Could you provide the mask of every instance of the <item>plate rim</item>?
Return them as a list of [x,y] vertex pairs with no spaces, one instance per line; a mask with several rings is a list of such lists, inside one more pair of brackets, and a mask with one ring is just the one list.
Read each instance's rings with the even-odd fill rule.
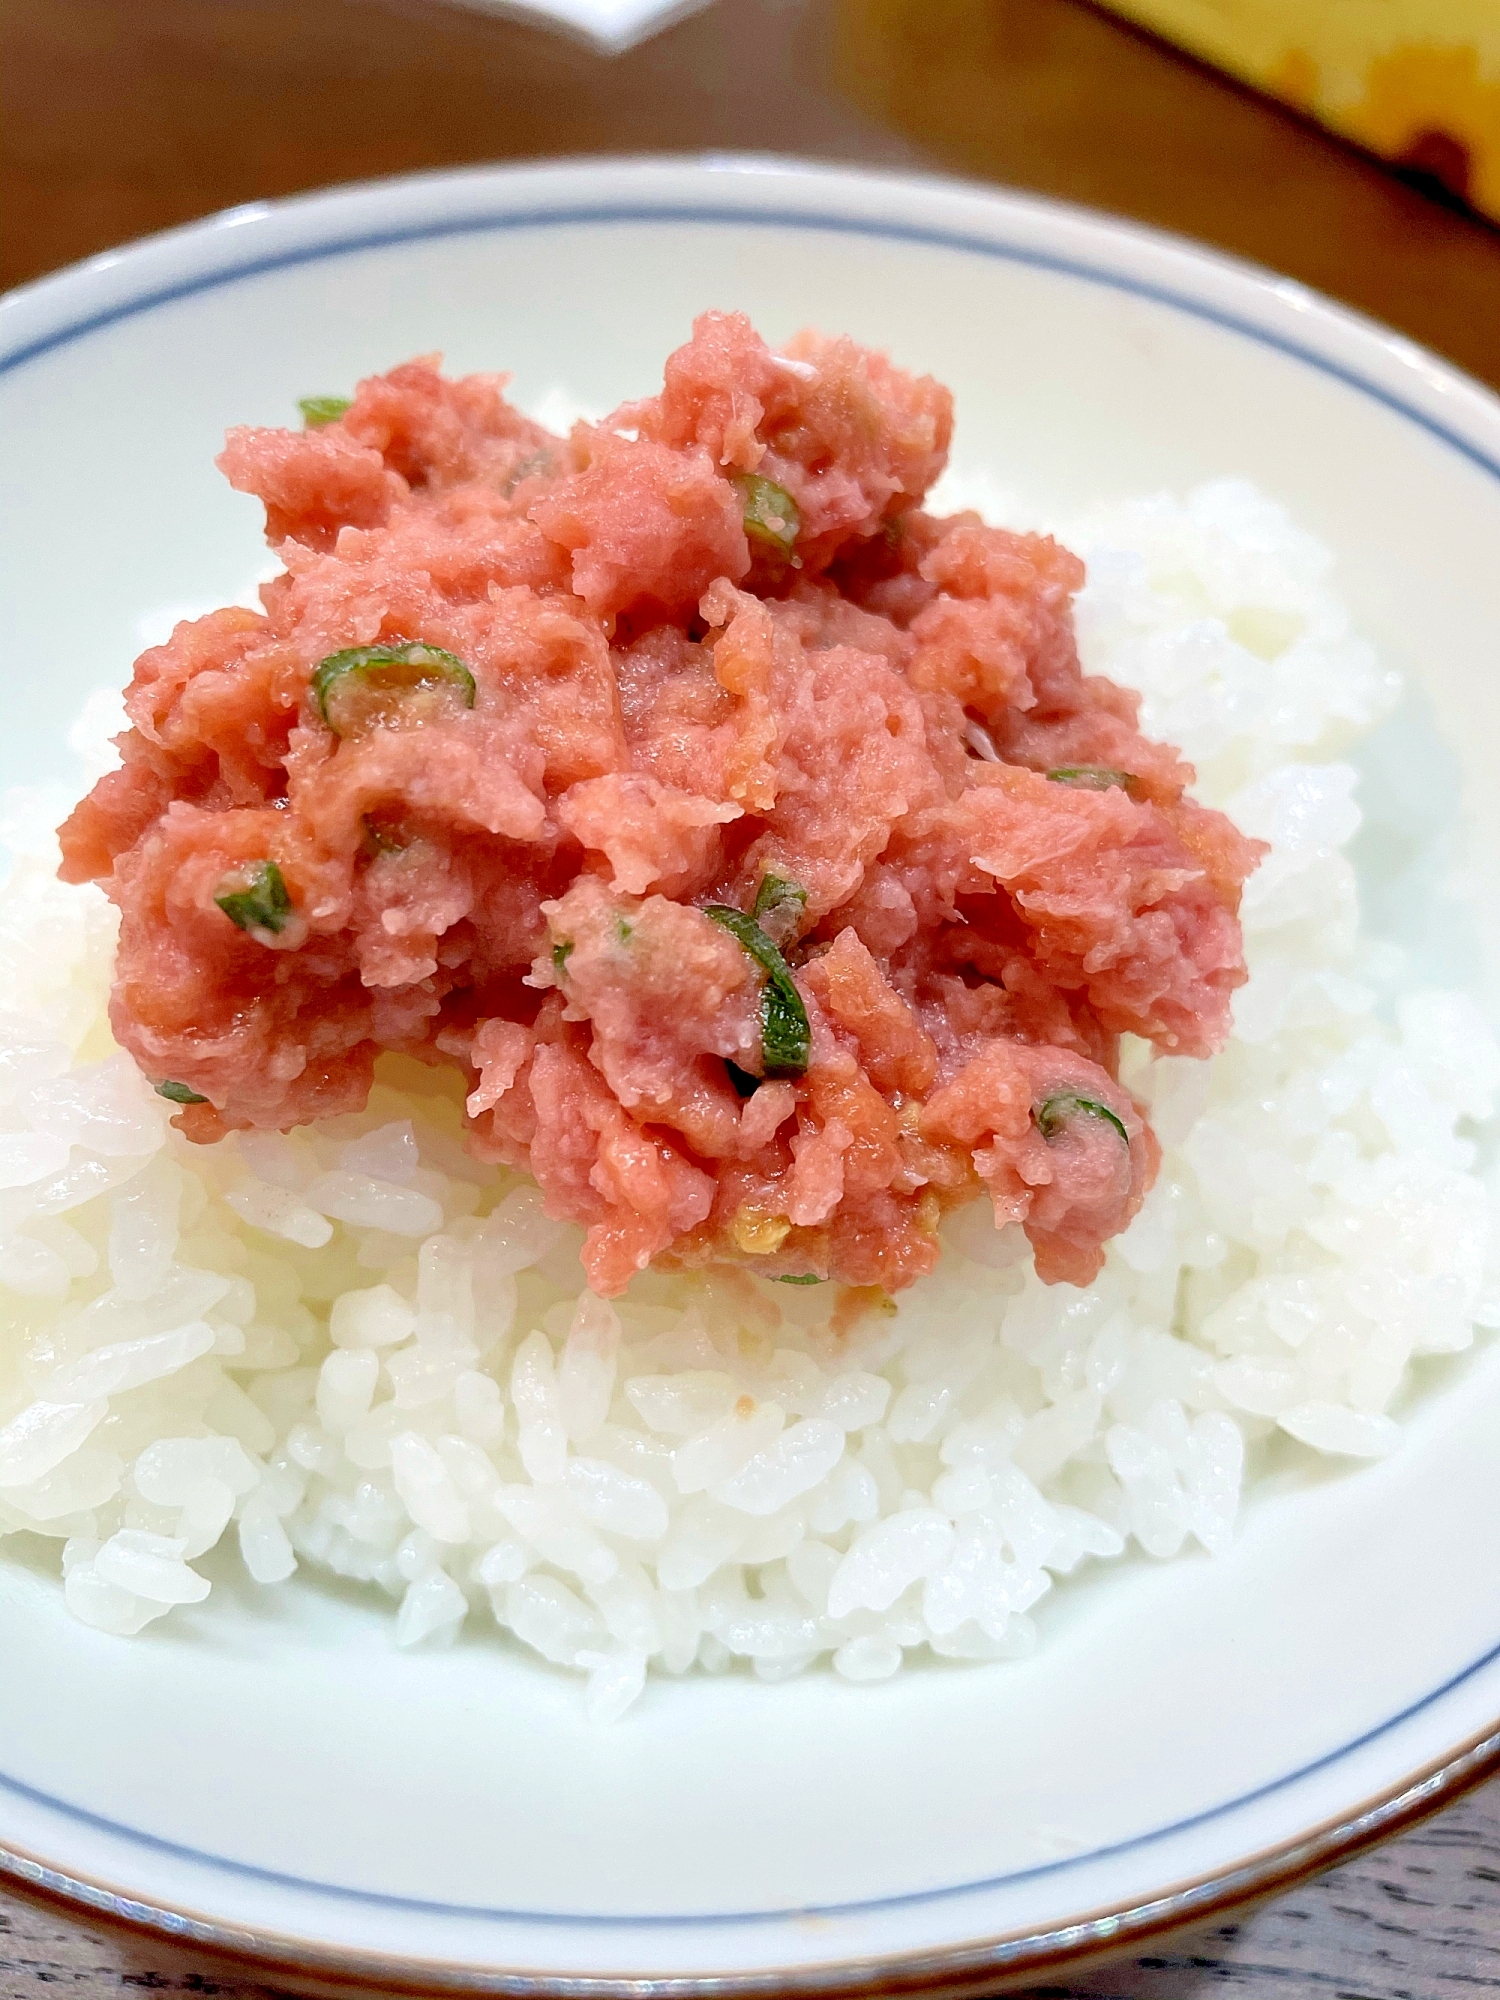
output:
[[[608,154],[439,169],[336,186],[221,211],[49,273],[0,297],[0,376],[127,316],[275,269],[409,240],[545,222],[634,219],[849,230],[1006,256],[1148,297],[1257,340],[1374,398],[1500,480],[1500,431],[1495,455],[1463,430],[1500,423],[1500,400],[1482,383],[1398,332],[1270,269],[1180,236],[1072,203],[947,175],[879,170],[778,154]],[[1500,1722],[1496,1721],[1359,1804],[1286,1839],[1140,1900],[1054,1925],[950,1945],[750,1972],[648,1974],[649,1991],[673,1996],[830,1995],[880,1990],[959,1991],[1097,1957],[1285,1888],[1402,1829],[1500,1771]],[[78,1915],[210,1950],[235,1962],[308,1974],[361,1990],[587,1995],[603,2000],[643,1991],[642,1975],[506,1971],[432,1959],[389,1956],[187,1912],[54,1865],[0,1837],[0,1878],[23,1894]],[[819,208],[740,207],[623,189],[613,201],[602,196],[615,176],[645,171],[744,193],[751,178],[846,198],[843,217]],[[601,198],[574,206],[542,198],[531,209],[441,216],[442,200],[476,190],[558,189],[572,177],[594,181]],[[982,236],[1008,219],[1044,230],[1049,221],[1094,232],[1094,252],[1123,251],[1123,269]],[[855,188],[974,205],[970,230],[864,215],[853,202]],[[1319,331],[1336,346],[1350,342],[1429,398],[1411,401],[1315,345]],[[338,224],[407,195],[428,200],[427,220],[348,234]],[[236,230],[289,225],[313,232],[307,241],[256,257],[235,258]],[[25,320],[117,291],[121,297],[26,339]],[[1306,342],[1250,318],[1252,301],[1303,315]],[[1128,273],[1130,251],[1173,263],[1185,289]],[[1194,274],[1240,288],[1239,315],[1186,288]],[[152,282],[153,274],[182,261],[188,272],[174,283]],[[5,352],[5,336],[20,315],[24,339]],[[1440,396],[1447,422],[1422,405]]]
[[[524,211],[462,213],[440,223],[372,228],[351,236],[332,231],[311,242],[240,262],[220,258],[239,228],[316,224],[401,195],[566,183],[571,178],[686,174],[727,187],[774,180],[841,191],[847,200],[861,187],[964,202],[995,217],[1081,228],[1194,272],[1244,286],[1299,314],[1308,328],[1361,343],[1440,397],[1457,397],[1472,418],[1500,427],[1500,392],[1407,334],[1271,267],[1176,232],[1061,198],[942,172],[903,171],[768,152],[583,154],[434,168],[337,184],[237,205],[130,240],[0,293],[0,376],[104,326],[235,280],[310,261],[415,240],[552,221],[643,219],[648,200],[596,200],[570,209],[552,201]],[[1500,478],[1500,428],[1495,439],[1496,457],[1413,402],[1306,343],[1189,295],[1072,257],[984,239],[978,232],[900,224],[891,217],[666,201],[648,201],[659,219],[840,229],[907,240],[1006,256],[1177,307],[1316,367],[1404,416]],[[209,266],[190,277],[154,285],[72,322],[6,345],[14,320],[48,312],[78,288],[195,253]]]
[[1116,1957],[1144,1943],[1284,1891],[1400,1833],[1500,1774],[1499,1718],[1448,1753],[1341,1814],[1226,1868],[1174,1883],[1143,1903],[1099,1909],[1043,1931],[1017,1930],[951,1946],[749,1972],[618,1974],[493,1969],[338,1946],[260,1926],[236,1925],[57,1868],[0,1838],[0,1882],[36,1904],[175,1946],[192,1945],[238,1967],[309,1975],[343,1991],[386,1996],[507,1995],[513,2000],[640,2000],[643,1991],[660,2000],[853,2000],[872,1993],[955,1996],[1006,1991],[1038,1974]]

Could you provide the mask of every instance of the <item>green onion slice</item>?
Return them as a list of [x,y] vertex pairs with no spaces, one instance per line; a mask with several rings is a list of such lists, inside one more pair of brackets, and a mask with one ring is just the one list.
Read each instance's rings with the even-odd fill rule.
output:
[[552,962],[555,973],[561,975],[569,958],[575,949],[574,940],[561,940],[552,946]]
[[778,946],[785,944],[794,933],[807,903],[807,891],[795,882],[768,872],[761,880],[752,911],[753,918]]
[[1106,767],[1080,765],[1056,767],[1048,770],[1045,775],[1049,781],[1083,789],[1102,791],[1113,788],[1129,789],[1138,782],[1134,774]]
[[336,396],[313,396],[299,399],[298,407],[303,416],[305,427],[310,429],[319,428],[342,418],[352,406],[352,399]]
[[745,473],[734,476],[733,483],[740,495],[745,532],[750,539],[787,555],[792,553],[800,528],[800,514],[795,502],[784,487],[757,474]]
[[815,1285],[826,1281],[815,1274],[780,1275],[773,1281],[781,1283],[800,1286]]
[[1102,1119],[1111,1125],[1128,1148],[1130,1142],[1128,1132],[1118,1115],[1102,1102],[1065,1091],[1049,1097],[1036,1107],[1033,1114],[1037,1128],[1044,1139],[1050,1140],[1063,1130],[1069,1118],[1076,1114],[1083,1114]]
[[285,929],[293,914],[293,906],[280,870],[274,861],[266,860],[232,872],[224,878],[213,901],[236,926],[245,931],[263,930],[276,934]]
[[324,721],[340,736],[371,724],[389,723],[401,719],[414,693],[425,690],[456,698],[464,708],[473,709],[477,685],[468,667],[451,652],[419,642],[398,642],[345,649],[324,659],[314,671],[311,684],[314,702]]
[[810,1030],[806,1009],[779,948],[752,917],[729,906],[708,905],[703,913],[728,931],[767,974],[761,1002],[762,1055],[766,1076],[799,1075],[805,1071],[810,1051]]
[[194,1091],[184,1083],[173,1080],[164,1080],[155,1085],[156,1094],[168,1100],[181,1105],[201,1104],[208,1101],[204,1096]]

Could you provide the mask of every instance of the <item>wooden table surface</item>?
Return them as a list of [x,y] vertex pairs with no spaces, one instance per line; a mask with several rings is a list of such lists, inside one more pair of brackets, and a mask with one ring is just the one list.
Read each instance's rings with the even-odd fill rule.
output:
[[[1375,164],[1078,0],[723,0],[613,62],[536,27],[427,0],[7,0],[0,22],[0,284],[12,285],[119,242],[234,204],[343,181],[454,163],[568,153],[691,149],[779,151],[897,166],[935,167],[1075,199],[1180,231],[1274,266],[1386,321],[1500,387],[1500,232],[1433,201]],[[1295,2000],[1421,2000],[1500,1993],[1500,1780],[1415,1831],[1248,1916],[1046,1993],[1204,2000],[1217,1993]],[[54,1914],[0,1895],[0,1996],[188,1992],[245,2000],[271,1989],[126,1934],[90,1932]]]

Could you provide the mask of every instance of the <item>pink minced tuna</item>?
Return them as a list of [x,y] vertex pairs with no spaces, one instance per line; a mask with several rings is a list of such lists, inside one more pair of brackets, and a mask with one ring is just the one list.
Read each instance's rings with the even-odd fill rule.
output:
[[737,315],[706,315],[667,365],[663,394],[558,440],[507,405],[499,377],[448,382],[424,359],[362,384],[348,412],[317,429],[233,431],[220,462],[235,488],[260,496],[284,573],[263,589],[264,613],[231,608],[187,624],[136,662],[121,769],[104,778],[63,828],[65,879],[103,881],[123,915],[112,1014],[116,1033],[199,1141],[242,1127],[284,1128],[363,1106],[383,1049],[464,1066],[473,1151],[532,1171],[554,1213],[585,1224],[590,1283],[613,1294],[649,1261],[740,1260],[763,1273],[898,1288],[933,1265],[941,1212],[981,1191],[1028,1234],[1043,1278],[1086,1283],[1150,1185],[1158,1148],[1116,1069],[1122,1033],[1195,1056],[1219,1047],[1244,970],[1236,908],[1257,847],[1183,794],[1190,768],[1137,731],[1135,697],[1079,670],[1070,614],[1083,567],[1055,542],[920,510],[950,440],[949,394],[846,341],[803,336],[779,356]]

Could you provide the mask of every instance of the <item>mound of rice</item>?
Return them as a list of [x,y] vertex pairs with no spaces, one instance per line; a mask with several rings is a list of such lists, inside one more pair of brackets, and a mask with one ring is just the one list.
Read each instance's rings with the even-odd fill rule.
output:
[[[394,1601],[396,1644],[451,1640],[471,1613],[490,1616],[539,1656],[585,1675],[591,1716],[618,1716],[648,1674],[749,1665],[769,1681],[827,1660],[850,1681],[886,1678],[914,1651],[980,1661],[1025,1654],[1037,1637],[1029,1612],[1054,1585],[1136,1548],[1157,1559],[1229,1542],[1245,1486],[1276,1435],[1354,1461],[1390,1452],[1414,1357],[1458,1351],[1500,1320],[1494,1193],[1475,1165],[1500,1078],[1500,1049],[1464,995],[1425,989],[1393,943],[1361,938],[1349,844],[1360,823],[1355,770],[1337,759],[1397,698],[1326,585],[1328,556],[1248,486],[1227,482],[1124,506],[1072,527],[1091,572],[1078,615],[1084,664],[1145,693],[1144,726],[1197,763],[1200,796],[1273,846],[1244,899],[1250,983],[1236,999],[1234,1040],[1212,1064],[1128,1050],[1123,1077],[1147,1103],[1166,1152],[1158,1184],[1088,1291],[1040,1285],[1018,1230],[997,1237],[985,1202],[950,1217],[940,1270],[882,1309],[855,1314],[833,1286],[790,1290],[733,1271],[641,1277],[611,1306],[584,1289],[577,1230],[548,1220],[532,1185],[472,1161],[459,1143],[461,1081],[387,1057],[367,1112],[288,1136],[244,1133],[206,1150],[178,1138],[165,1105],[111,1042],[106,1017],[115,917],[101,894],[54,881],[56,797],[12,794],[6,826],[15,861],[0,911],[0,1531],[55,1538],[69,1606],[85,1623],[123,1635],[211,1594],[197,1560],[230,1535],[251,1577],[269,1588],[303,1565],[371,1583]],[[950,475],[939,503],[983,500]]]

